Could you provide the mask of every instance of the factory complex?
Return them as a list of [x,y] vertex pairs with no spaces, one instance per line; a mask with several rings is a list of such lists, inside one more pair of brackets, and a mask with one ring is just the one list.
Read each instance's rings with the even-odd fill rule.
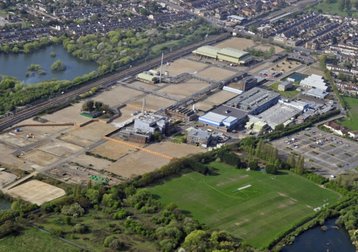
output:
[[[35,169],[46,169],[46,174],[67,182],[82,184],[87,184],[89,180],[103,181],[112,184],[147,173],[167,164],[174,158],[180,158],[190,154],[203,152],[207,149],[220,147],[230,141],[250,135],[264,134],[280,128],[304,122],[310,118],[334,109],[335,105],[321,96],[329,94],[329,88],[318,71],[311,71],[306,65],[288,60],[286,56],[280,57],[277,62],[249,55],[250,48],[271,48],[261,43],[239,38],[229,38],[212,45],[203,46],[173,61],[166,62],[162,60],[147,70],[119,81],[108,88],[100,90],[91,96],[51,114],[44,114],[35,119],[44,123],[35,126],[20,126],[8,133],[0,134],[0,141],[4,144],[9,143],[13,151],[9,153],[4,153],[2,163],[12,163],[28,171]],[[95,117],[86,116],[83,112],[83,108],[88,109],[101,103],[111,114],[102,113]],[[19,145],[18,149],[14,148],[15,144]]]

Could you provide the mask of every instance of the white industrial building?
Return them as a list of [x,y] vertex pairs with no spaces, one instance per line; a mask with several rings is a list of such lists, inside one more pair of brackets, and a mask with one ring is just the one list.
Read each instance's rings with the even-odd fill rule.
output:
[[295,101],[285,102],[279,99],[279,103],[259,114],[255,116],[249,116],[250,120],[246,125],[246,128],[251,129],[255,132],[259,131],[267,125],[274,130],[277,125],[283,124],[285,126],[291,123],[295,117],[307,110],[310,106],[306,103],[301,101]]
[[329,94],[325,91],[320,89],[314,88],[312,88],[303,93],[305,94],[305,95],[317,98],[318,99],[323,99]]
[[148,113],[150,114],[145,114],[141,115],[135,119],[134,124],[134,132],[142,134],[150,135],[156,132],[161,132],[159,133],[165,134],[168,126],[169,124],[168,118],[166,116],[156,115],[158,114]]
[[239,109],[232,107],[224,105],[222,105],[218,107],[202,116],[199,117],[199,122],[206,124],[210,126],[219,127],[224,127],[228,129],[231,129],[236,127],[237,126],[246,122],[247,117],[247,113]]
[[319,75],[313,74],[309,76],[302,80],[301,79],[300,85],[307,88],[312,88],[319,89],[323,91],[327,91],[328,88],[326,83],[323,77]]
[[299,114],[303,112],[300,110],[291,106],[288,106],[284,103],[279,103],[256,116],[260,119],[265,122],[273,129],[278,125],[282,124],[286,126],[288,124]]

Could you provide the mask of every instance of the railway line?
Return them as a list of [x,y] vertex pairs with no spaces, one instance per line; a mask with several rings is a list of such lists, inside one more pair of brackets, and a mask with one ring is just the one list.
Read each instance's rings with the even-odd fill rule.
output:
[[[115,84],[119,80],[123,79],[129,76],[133,76],[141,72],[157,66],[160,64],[161,57],[156,58],[135,66],[101,78],[97,80],[88,81],[88,82],[78,87],[74,87],[65,93],[64,94],[60,94],[55,97],[42,102],[37,103],[37,104],[24,109],[10,116],[0,119],[0,131],[1,131],[33,116],[52,108],[67,104],[75,100],[77,96],[88,91],[94,87],[107,88]],[[211,36],[204,40],[199,42],[182,48],[166,54],[164,57],[164,62],[172,61],[192,52],[197,47],[207,44],[212,44],[223,40],[229,37],[231,35],[227,33],[214,36]]]

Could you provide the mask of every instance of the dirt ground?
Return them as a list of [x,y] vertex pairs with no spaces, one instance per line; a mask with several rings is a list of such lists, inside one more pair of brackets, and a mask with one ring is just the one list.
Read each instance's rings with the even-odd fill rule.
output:
[[173,62],[168,65],[164,65],[163,68],[163,72],[168,71],[170,77],[171,76],[176,76],[182,73],[194,73],[199,71],[203,69],[208,66],[207,64],[198,62],[183,58],[182,58]]
[[81,150],[82,148],[77,145],[76,145],[69,143],[56,139],[57,140],[52,140],[52,141],[46,144],[39,147],[38,149],[42,151],[46,152],[59,157],[65,157],[70,155]]
[[171,142],[162,142],[158,143],[150,144],[146,149],[164,154],[170,156],[180,158],[186,156],[190,154],[194,154],[202,152],[206,151],[205,150],[199,147],[193,145],[185,144],[179,144]]
[[[166,164],[168,164],[170,160],[161,157],[144,151],[137,151],[121,158],[116,162],[111,165],[108,169],[108,171],[123,177],[126,178],[130,178],[133,176],[144,174],[155,170]],[[164,154],[170,156],[174,156],[179,158],[187,155],[197,153],[205,151],[198,147],[192,145],[182,144],[177,144],[170,142],[162,142],[160,143],[150,144],[146,149],[156,152]]]
[[100,145],[91,151],[91,153],[99,155],[106,157],[110,159],[117,160],[127,154],[136,151],[136,149],[128,146],[122,145],[112,141],[106,141],[106,142]]
[[323,76],[324,74],[322,70],[318,68],[310,66],[311,67],[308,67],[306,71],[303,71],[303,73],[308,75],[315,74]]
[[255,45],[255,42],[252,40],[244,38],[231,38],[229,39],[224,41],[216,45],[217,47],[222,48],[228,47],[233,48],[240,50],[244,50],[251,47]]
[[[39,141],[52,135],[60,132],[70,128],[71,126],[62,127],[62,126],[57,127],[51,126],[33,126],[29,127],[22,127],[20,128],[20,132],[11,131],[11,132],[4,133],[0,135],[0,140],[6,143],[11,146],[16,147],[22,147]],[[32,137],[28,137],[31,133]],[[35,121],[35,124],[39,124],[37,123]]]
[[84,154],[81,155],[71,160],[74,163],[81,165],[81,166],[90,168],[96,170],[105,170],[109,165],[113,163],[113,162],[110,161],[102,158],[96,158],[96,157]]
[[11,153],[12,153],[16,150],[13,148],[8,146],[1,143],[0,144],[0,165],[1,167],[14,168],[22,168],[23,161],[20,159],[12,155]]
[[32,163],[42,167],[53,163],[59,160],[59,157],[56,156],[52,154],[36,149],[35,149],[31,151],[20,157],[24,160],[29,161]]
[[43,182],[41,181],[36,180],[32,180],[27,182],[13,188],[8,191],[9,195],[13,196],[14,197],[18,197],[26,201],[30,202],[34,204],[41,205],[46,202],[50,201],[63,196],[65,195],[65,191],[62,189]]
[[223,80],[232,76],[236,73],[235,72],[217,67],[209,67],[202,71],[197,74],[198,76],[203,78],[212,80],[217,81]]
[[258,66],[252,69],[250,69],[249,73],[253,75],[256,75],[261,71],[265,69],[269,69],[274,66],[275,66],[275,64],[271,62],[265,62],[265,63]]
[[[175,103],[175,101],[171,100],[161,97],[150,94],[150,95],[145,96],[145,105],[146,103],[145,110],[148,111],[152,111],[154,112],[164,107],[170,106],[171,105]],[[133,102],[127,104],[127,106],[133,108],[133,107],[140,111],[142,107],[143,102],[143,98],[141,98]]]
[[108,171],[125,178],[130,178],[134,176],[144,174],[153,171],[158,168],[170,162],[169,160],[143,151],[139,151],[128,155],[127,155],[120,159],[116,162],[110,165],[107,170]]
[[198,102],[195,104],[195,108],[205,112],[210,110],[215,106],[219,105],[237,96],[237,94],[227,91],[222,90],[210,96],[203,100]]
[[81,102],[73,104],[74,105],[65,108],[56,112],[42,116],[42,118],[49,120],[50,122],[57,123],[72,123],[81,124],[90,120],[89,118],[80,115],[81,110],[83,102],[82,100]]
[[5,172],[6,171],[1,171],[0,174],[0,188],[2,188],[16,180],[17,176],[11,173]]
[[104,123],[99,121],[97,122],[93,122],[83,127],[79,127],[69,131],[59,138],[60,139],[67,142],[84,147],[85,147],[101,139],[107,134],[115,130],[116,129],[113,125]]
[[274,47],[275,49],[275,53],[280,53],[284,51],[284,49],[278,46],[268,45],[261,44],[254,47],[254,48],[258,50],[266,51],[270,50],[271,47]]
[[276,63],[274,63],[270,69],[274,71],[280,71],[284,73],[287,72],[291,71],[296,68],[302,65],[299,62],[284,60],[281,61]]
[[191,79],[186,82],[177,84],[172,84],[165,87],[160,90],[161,93],[173,95],[178,97],[182,99],[191,95],[209,86],[209,84],[205,82],[199,80],[193,79]]
[[91,98],[91,99],[96,101],[100,101],[112,107],[119,105],[128,101],[131,99],[144,94],[143,92],[129,88],[122,86],[118,85],[120,86],[115,86],[111,88],[107,91],[105,91],[96,96]]
[[159,87],[157,86],[159,85],[145,83],[138,81],[133,81],[135,82],[131,82],[129,85],[134,87],[137,88],[138,88],[144,91],[151,91]]

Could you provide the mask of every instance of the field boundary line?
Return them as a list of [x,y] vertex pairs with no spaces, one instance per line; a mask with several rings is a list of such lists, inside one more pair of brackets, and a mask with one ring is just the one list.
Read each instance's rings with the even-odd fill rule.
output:
[[137,149],[148,153],[153,155],[161,157],[172,161],[173,157],[165,154],[150,150],[146,148],[141,147],[134,144],[132,144],[122,140],[116,139],[109,137],[105,136],[104,139],[115,142],[121,144],[129,146],[129,147]]

